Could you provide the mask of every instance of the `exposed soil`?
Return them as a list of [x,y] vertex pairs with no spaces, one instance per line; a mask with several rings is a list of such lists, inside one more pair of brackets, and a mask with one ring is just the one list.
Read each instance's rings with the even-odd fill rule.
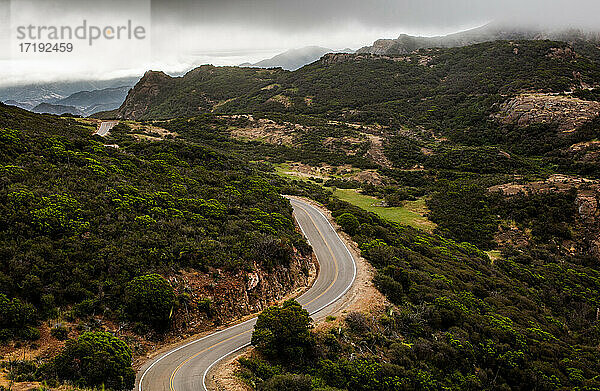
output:
[[356,180],[361,183],[368,183],[373,185],[380,186],[390,183],[391,181],[387,176],[381,175],[378,171],[374,170],[364,170],[356,173],[348,177],[348,179]]
[[297,131],[305,128],[303,126],[295,124],[279,124],[274,121],[267,119],[261,119],[255,120],[250,116],[248,116],[248,125],[245,127],[231,129],[231,136],[236,138],[254,140],[260,140],[269,144],[280,145],[294,146],[294,136]]
[[371,134],[367,135],[371,144],[368,154],[374,162],[384,168],[392,168],[392,164],[389,160],[384,154],[383,141],[383,137]]
[[[562,193],[574,190],[576,191],[575,205],[577,209],[574,225],[573,240],[565,240],[561,245],[564,251],[574,254],[588,254],[600,260],[600,182],[584,178],[555,174],[545,180],[527,183],[510,183],[494,186],[487,190],[494,192],[499,192],[504,196],[509,198],[521,194],[529,195],[533,194]],[[515,224],[511,223],[507,226],[501,226],[494,238],[500,247],[509,246],[523,247],[528,245],[530,238],[530,233],[519,229]]]

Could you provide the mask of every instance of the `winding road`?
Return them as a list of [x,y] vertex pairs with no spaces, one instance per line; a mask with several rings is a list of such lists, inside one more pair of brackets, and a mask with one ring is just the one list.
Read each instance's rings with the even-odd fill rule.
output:
[[97,129],[96,134],[97,134],[103,137],[107,135],[110,130],[115,126],[118,125],[119,121],[104,121],[102,122],[101,122]]
[[[138,373],[136,381],[137,391],[206,391],[207,374],[216,363],[249,345],[256,317],[244,322],[206,336],[170,350],[145,364]],[[318,209],[301,200],[289,197],[293,207],[295,218],[317,257],[320,269],[318,275],[311,288],[296,299],[315,319],[325,317],[333,310],[332,305],[346,293],[355,281],[356,275],[356,264],[350,252],[327,219]]]

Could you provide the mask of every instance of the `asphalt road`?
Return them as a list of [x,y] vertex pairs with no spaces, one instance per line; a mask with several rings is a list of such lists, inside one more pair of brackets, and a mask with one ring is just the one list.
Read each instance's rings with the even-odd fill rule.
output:
[[120,122],[117,121],[105,121],[101,122],[96,132],[96,134],[101,135],[99,136],[104,136],[115,126]]
[[[217,332],[178,347],[145,364],[137,374],[136,385],[138,391],[204,391],[208,371],[220,360],[249,345],[256,317],[245,322]],[[295,218],[312,247],[318,259],[320,271],[312,287],[296,300],[309,312],[313,318],[323,318],[333,309],[329,307],[344,295],[354,282],[356,275],[356,264],[351,254],[323,214],[308,203],[290,198],[294,210]]]

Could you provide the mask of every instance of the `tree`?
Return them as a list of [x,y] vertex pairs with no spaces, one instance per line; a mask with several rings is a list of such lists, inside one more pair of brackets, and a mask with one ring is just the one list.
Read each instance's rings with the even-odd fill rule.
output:
[[31,326],[36,323],[36,312],[32,305],[24,303],[17,298],[9,299],[5,294],[0,294],[0,341],[15,337],[19,337],[27,339],[35,339],[39,338],[39,332]]
[[62,380],[71,380],[79,386],[86,386],[91,387],[103,385],[109,389],[118,390],[128,390],[133,388],[135,381],[135,372],[132,367],[132,351],[126,343],[107,332],[86,332],[77,339],[71,339],[67,341],[63,350],[53,361],[50,367],[56,377]]
[[336,221],[342,228],[346,232],[352,235],[355,234],[360,226],[360,224],[358,220],[353,214],[349,213],[344,213],[337,217]]
[[305,357],[312,344],[312,335],[310,331],[312,327],[312,320],[309,314],[299,303],[294,300],[287,300],[281,307],[277,306],[272,306],[263,311],[258,317],[252,336],[252,345],[256,346],[262,353],[271,358],[280,358],[286,360],[297,360]]
[[134,278],[127,286],[124,299],[126,315],[128,318],[146,323],[160,330],[167,328],[171,319],[175,305],[175,295],[173,289],[167,280],[157,274],[150,274]]

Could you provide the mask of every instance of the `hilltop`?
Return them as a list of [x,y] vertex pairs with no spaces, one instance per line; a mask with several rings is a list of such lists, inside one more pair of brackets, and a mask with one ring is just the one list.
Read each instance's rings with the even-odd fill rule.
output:
[[504,40],[549,40],[569,42],[600,42],[600,32],[574,29],[544,29],[532,27],[517,27],[505,25],[495,22],[476,28],[444,36],[428,37],[414,36],[403,34],[395,39],[380,39],[374,42],[373,45],[360,48],[356,53],[368,53],[382,55],[404,55],[419,49],[440,48],[449,48],[467,46],[480,43]]

